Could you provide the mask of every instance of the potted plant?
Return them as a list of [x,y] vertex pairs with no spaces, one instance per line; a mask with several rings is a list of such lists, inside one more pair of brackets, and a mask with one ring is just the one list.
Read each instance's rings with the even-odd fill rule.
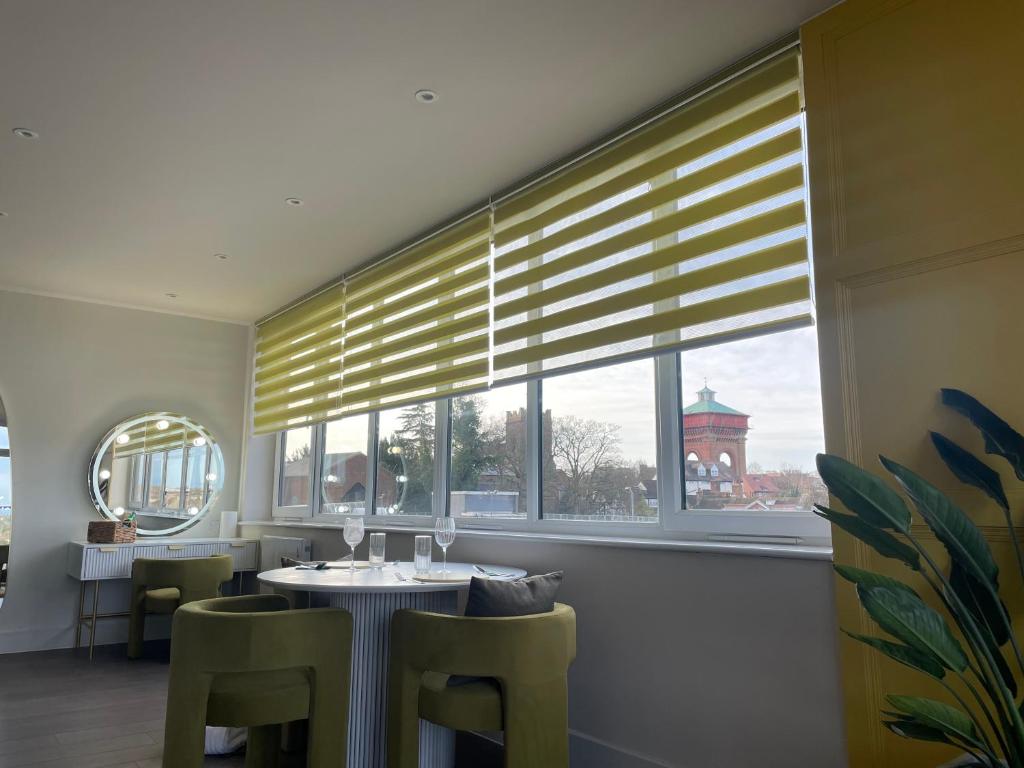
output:
[[[887,637],[846,633],[890,658],[939,682],[949,695],[945,701],[909,695],[888,694],[883,723],[891,731],[905,738],[951,744],[969,755],[963,765],[1024,768],[1024,720],[1018,695],[1024,681],[1024,657],[1021,639],[1014,633],[1011,615],[1000,595],[1001,575],[986,538],[968,516],[941,491],[908,468],[882,455],[880,464],[895,479],[911,502],[911,506],[878,476],[833,455],[820,454],[817,461],[818,471],[833,497],[843,503],[850,514],[819,505],[814,511],[885,557],[895,559],[917,574],[937,597],[946,612],[932,609],[908,583],[847,565],[835,565],[838,574],[855,586],[861,605]],[[997,471],[941,433],[931,432],[931,440],[940,457],[958,479],[988,496],[1003,510],[1016,557],[1017,570],[1009,578],[1024,580],[1024,564],[1007,497]],[[1008,461],[1018,479],[1024,480],[1024,437],[976,399],[957,389],[942,389],[942,402],[970,420],[983,436],[986,452]],[[949,554],[949,568],[941,567],[911,529],[912,508]]]

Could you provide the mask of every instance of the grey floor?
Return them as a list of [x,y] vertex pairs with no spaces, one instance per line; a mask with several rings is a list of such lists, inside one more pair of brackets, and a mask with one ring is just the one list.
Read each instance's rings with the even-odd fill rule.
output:
[[[29,766],[44,768],[159,768],[161,764],[164,713],[168,666],[166,644],[147,644],[146,659],[127,661],[124,645],[97,647],[94,661],[90,662],[83,651],[66,650],[0,655],[0,767]],[[501,765],[500,750],[484,740],[460,734],[457,751],[457,766],[469,768],[496,768]],[[243,756],[207,757],[206,768],[242,768]]]

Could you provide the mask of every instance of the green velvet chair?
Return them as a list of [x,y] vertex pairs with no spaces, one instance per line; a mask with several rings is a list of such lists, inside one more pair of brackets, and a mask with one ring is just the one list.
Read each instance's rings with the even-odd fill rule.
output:
[[179,606],[197,600],[219,597],[221,585],[233,579],[233,559],[229,554],[207,557],[168,559],[151,559],[141,558],[134,561],[132,568],[132,590],[129,625],[128,658],[139,658],[143,652],[145,618],[147,614],[173,614]]
[[[391,624],[387,742],[388,768],[419,768],[418,717],[455,730],[504,731],[505,768],[568,768],[567,672],[576,652],[576,617],[572,607],[557,603],[552,613],[496,618],[470,618],[407,610],[396,611]],[[450,674],[484,679],[449,686]]]
[[174,613],[163,763],[164,768],[198,768],[204,764],[205,725],[248,728],[247,768],[276,766],[280,754],[282,725],[308,719],[305,765],[311,768],[345,768],[346,763],[352,635],[352,617],[347,611],[333,608],[290,610],[288,599],[280,595],[252,595],[199,601],[183,605]]

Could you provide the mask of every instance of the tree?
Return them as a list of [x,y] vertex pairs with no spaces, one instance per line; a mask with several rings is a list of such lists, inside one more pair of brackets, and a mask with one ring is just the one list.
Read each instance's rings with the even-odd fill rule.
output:
[[[556,469],[564,475],[566,487],[562,504],[577,516],[594,512],[594,502],[602,501],[598,507],[605,507],[610,494],[617,479],[610,470],[618,466],[619,459],[620,429],[619,425],[571,416],[555,417],[552,424],[551,451]],[[617,494],[621,500],[622,494],[621,488]]]
[[478,485],[480,474],[495,463],[483,434],[480,399],[477,395],[452,399],[452,404],[450,482],[453,490],[474,490]]

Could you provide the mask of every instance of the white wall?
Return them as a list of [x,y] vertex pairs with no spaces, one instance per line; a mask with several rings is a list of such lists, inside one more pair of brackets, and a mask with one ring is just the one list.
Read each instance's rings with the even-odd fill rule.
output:
[[[570,721],[574,768],[805,768],[840,768],[846,764],[834,625],[833,578],[830,562],[703,553],[461,536],[449,551],[452,560],[522,566],[532,573],[565,570],[565,579],[559,599],[575,607],[578,624],[578,656],[570,676]],[[246,535],[291,535],[312,538],[315,558],[331,558],[348,551],[340,531],[247,525]],[[411,559],[411,534],[388,533],[387,558]]]
[[[187,535],[217,536],[219,509],[237,509],[245,394],[247,390],[248,328],[239,325],[0,291],[0,394],[7,412],[12,453],[14,514],[8,594],[0,610],[0,653],[71,646],[79,583],[66,575],[66,543],[85,538],[87,522],[97,518],[86,487],[87,466],[97,443],[110,427],[127,417],[149,410],[168,410],[186,414],[207,426],[223,448],[227,478],[217,507]],[[123,620],[101,622],[100,640],[124,640],[127,631]],[[117,609],[124,595],[123,583],[106,589],[100,610]]]

